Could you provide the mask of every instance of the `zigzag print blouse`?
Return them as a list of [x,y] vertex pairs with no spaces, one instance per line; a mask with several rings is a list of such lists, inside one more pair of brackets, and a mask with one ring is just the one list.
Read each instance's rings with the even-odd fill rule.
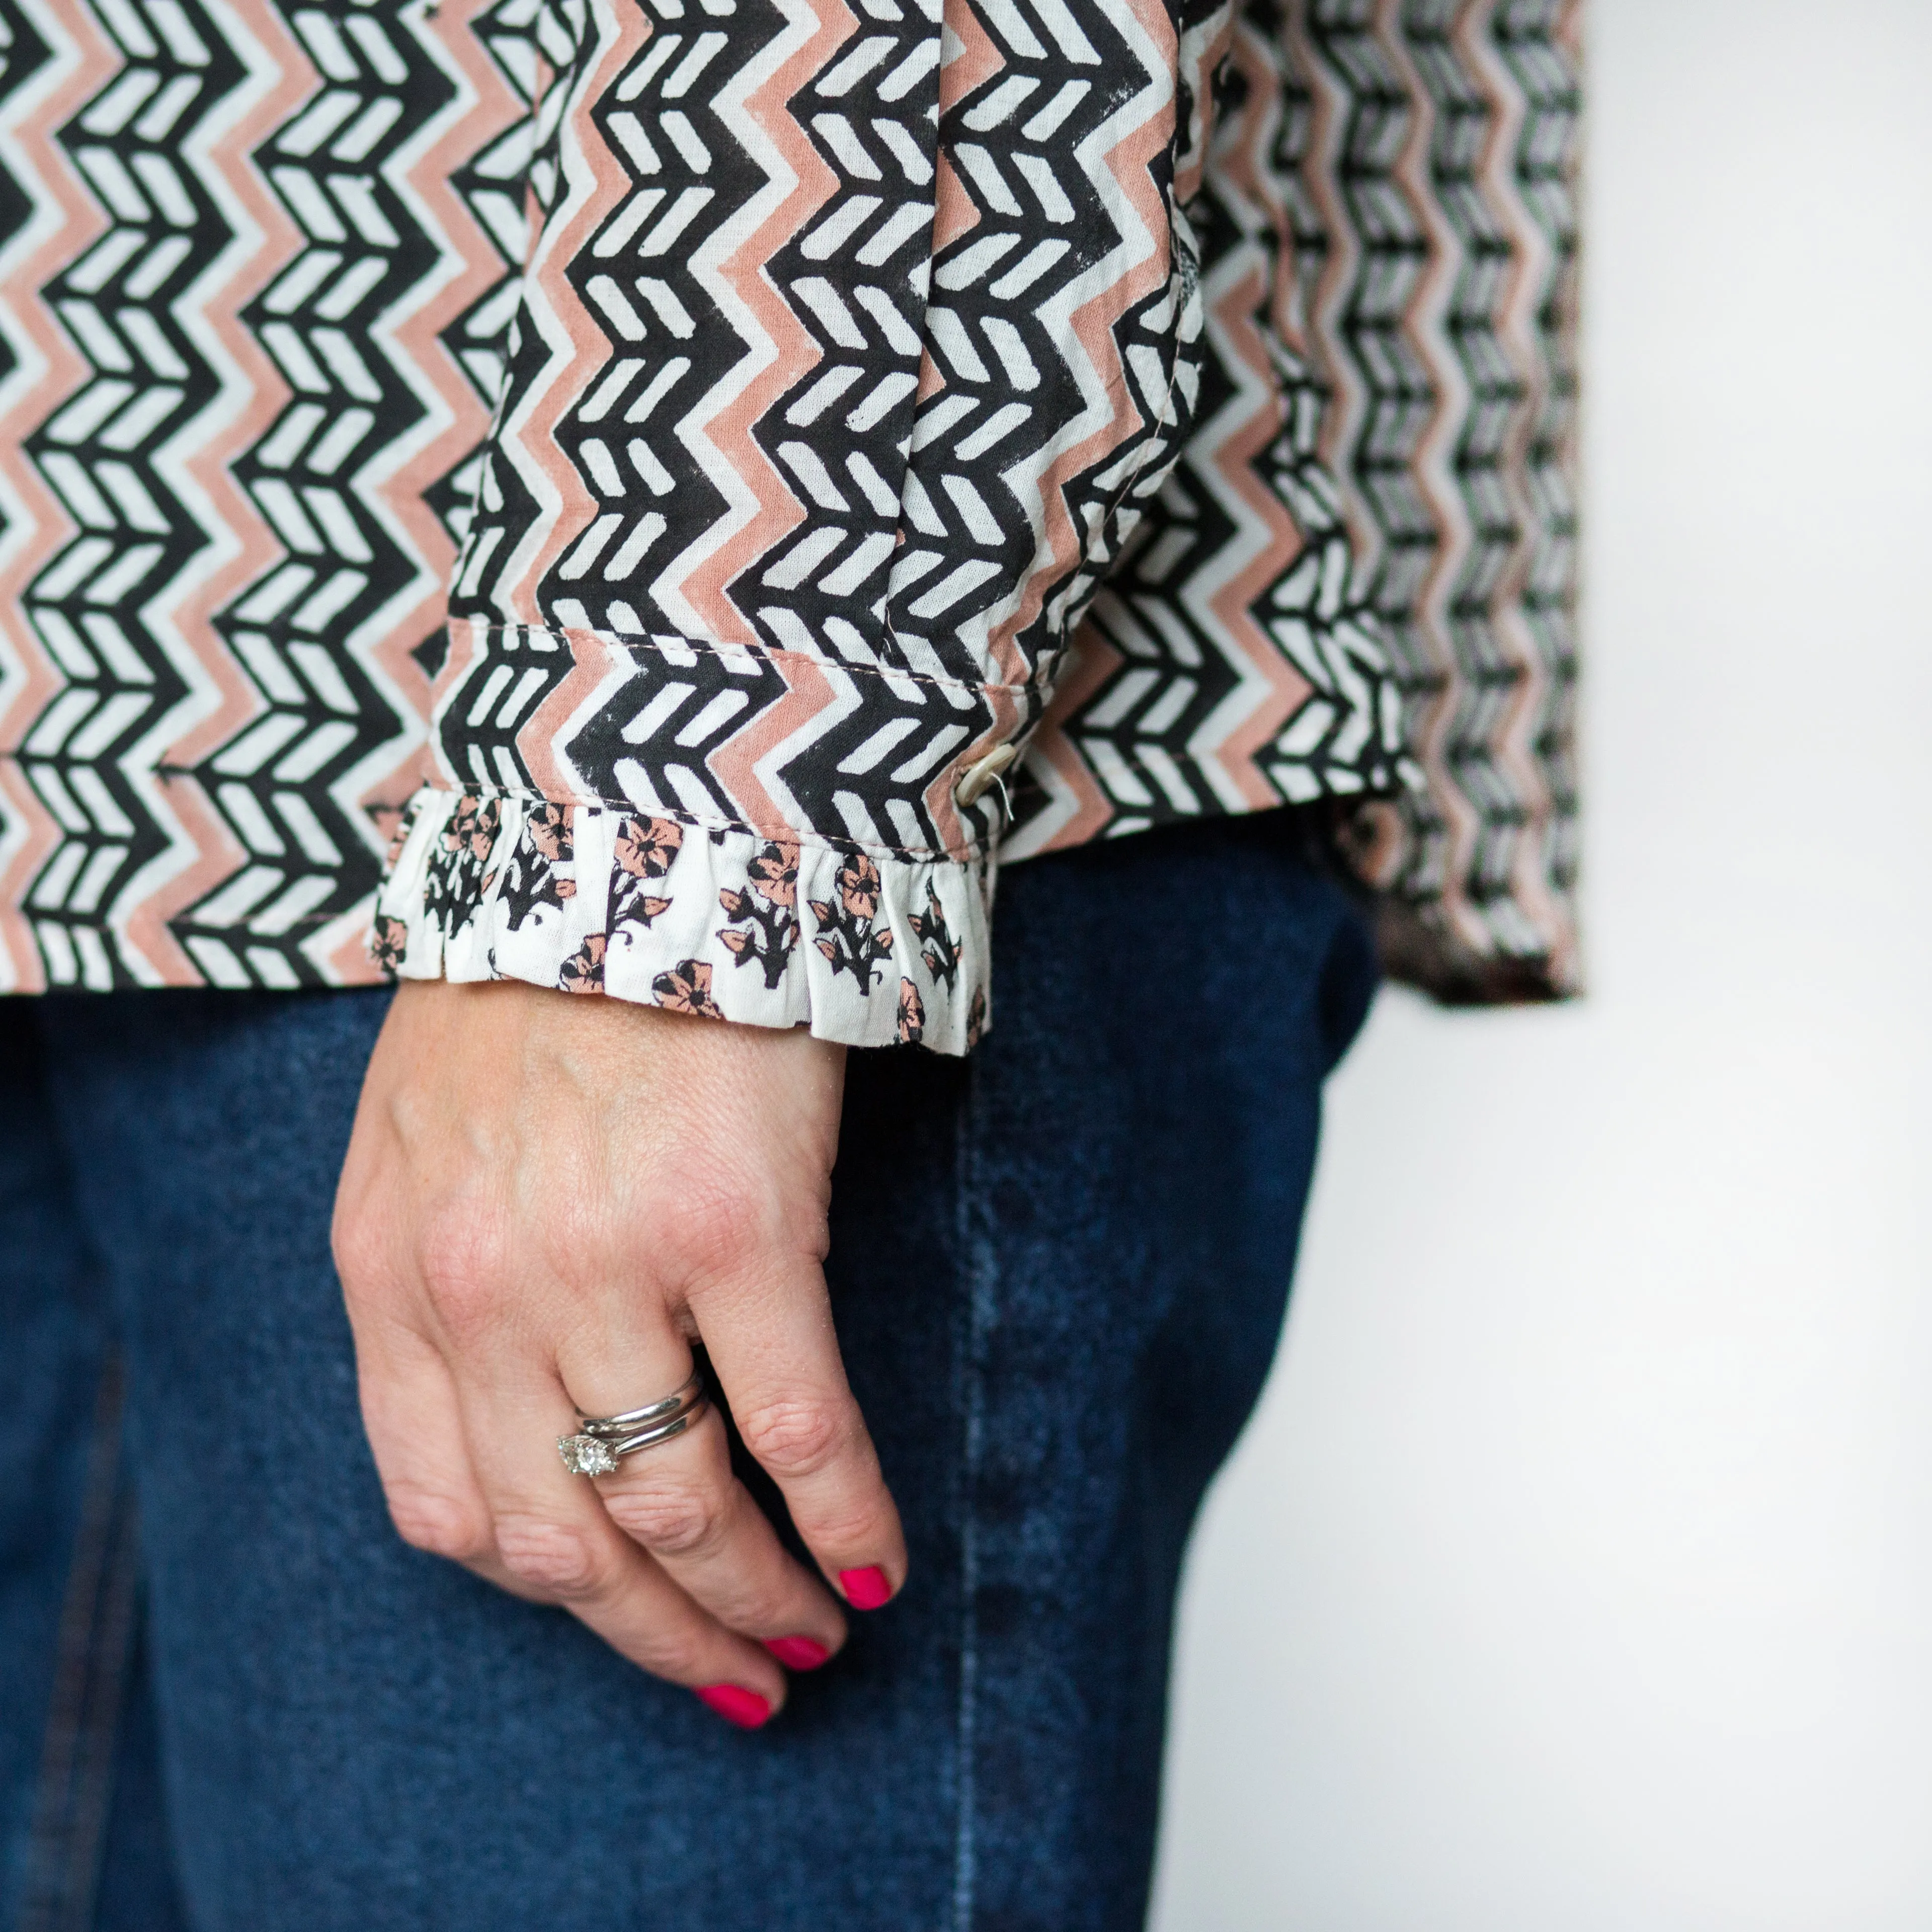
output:
[[988,899],[997,864],[1186,817],[1327,800],[1386,902],[1397,969],[1456,997],[1560,992],[1571,981],[1575,0],[0,0],[0,932],[11,988],[342,984],[378,976],[514,978],[862,1043],[966,1050],[988,1018]]

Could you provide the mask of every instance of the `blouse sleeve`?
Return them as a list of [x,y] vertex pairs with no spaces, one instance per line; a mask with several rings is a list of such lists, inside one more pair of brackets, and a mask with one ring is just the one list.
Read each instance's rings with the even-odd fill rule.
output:
[[551,70],[532,126],[531,233],[472,516],[454,576],[432,734],[435,775],[409,812],[380,907],[378,952],[406,977],[512,977],[869,1045],[902,1039],[963,1052],[987,1018],[990,860],[1008,808],[1004,775],[1042,716],[1076,626],[1188,436],[1200,384],[1202,317],[1196,248],[1182,208],[1198,182],[1228,8],[1141,0],[614,0],[550,1],[538,38]]

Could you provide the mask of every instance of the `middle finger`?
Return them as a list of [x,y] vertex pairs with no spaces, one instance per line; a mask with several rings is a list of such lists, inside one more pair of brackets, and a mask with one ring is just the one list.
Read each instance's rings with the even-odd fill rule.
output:
[[[787,1552],[770,1520],[731,1469],[728,1432],[714,1405],[681,1436],[622,1458],[616,1472],[593,1479],[610,1518],[697,1602],[728,1628],[754,1638],[793,1669],[814,1668],[843,1646],[847,1628],[839,1606],[821,1582]],[[621,1353],[616,1346],[560,1362],[562,1378],[584,1415],[610,1414],[642,1406],[680,1386],[688,1372],[689,1349],[669,1330],[656,1344],[622,1349],[622,1360],[652,1366],[613,1370]]]

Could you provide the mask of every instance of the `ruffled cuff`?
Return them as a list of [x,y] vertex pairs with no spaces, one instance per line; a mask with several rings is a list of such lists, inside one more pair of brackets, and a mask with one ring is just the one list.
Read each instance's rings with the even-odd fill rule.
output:
[[404,978],[472,982],[506,978],[769,1028],[808,1026],[815,1036],[855,1046],[912,1042],[953,1055],[968,1052],[987,1022],[989,946],[985,862],[922,860],[779,840],[616,808],[472,796],[426,786],[410,802],[380,896],[371,950],[378,964]]

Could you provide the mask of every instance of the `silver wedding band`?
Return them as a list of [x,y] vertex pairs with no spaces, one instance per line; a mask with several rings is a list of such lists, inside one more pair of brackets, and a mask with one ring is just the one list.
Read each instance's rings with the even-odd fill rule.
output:
[[661,1445],[688,1430],[702,1416],[709,1404],[699,1375],[695,1370],[686,1382],[670,1396],[643,1406],[604,1417],[579,1416],[579,1432],[556,1438],[559,1451],[566,1468],[573,1474],[592,1477],[614,1472],[622,1457]]

